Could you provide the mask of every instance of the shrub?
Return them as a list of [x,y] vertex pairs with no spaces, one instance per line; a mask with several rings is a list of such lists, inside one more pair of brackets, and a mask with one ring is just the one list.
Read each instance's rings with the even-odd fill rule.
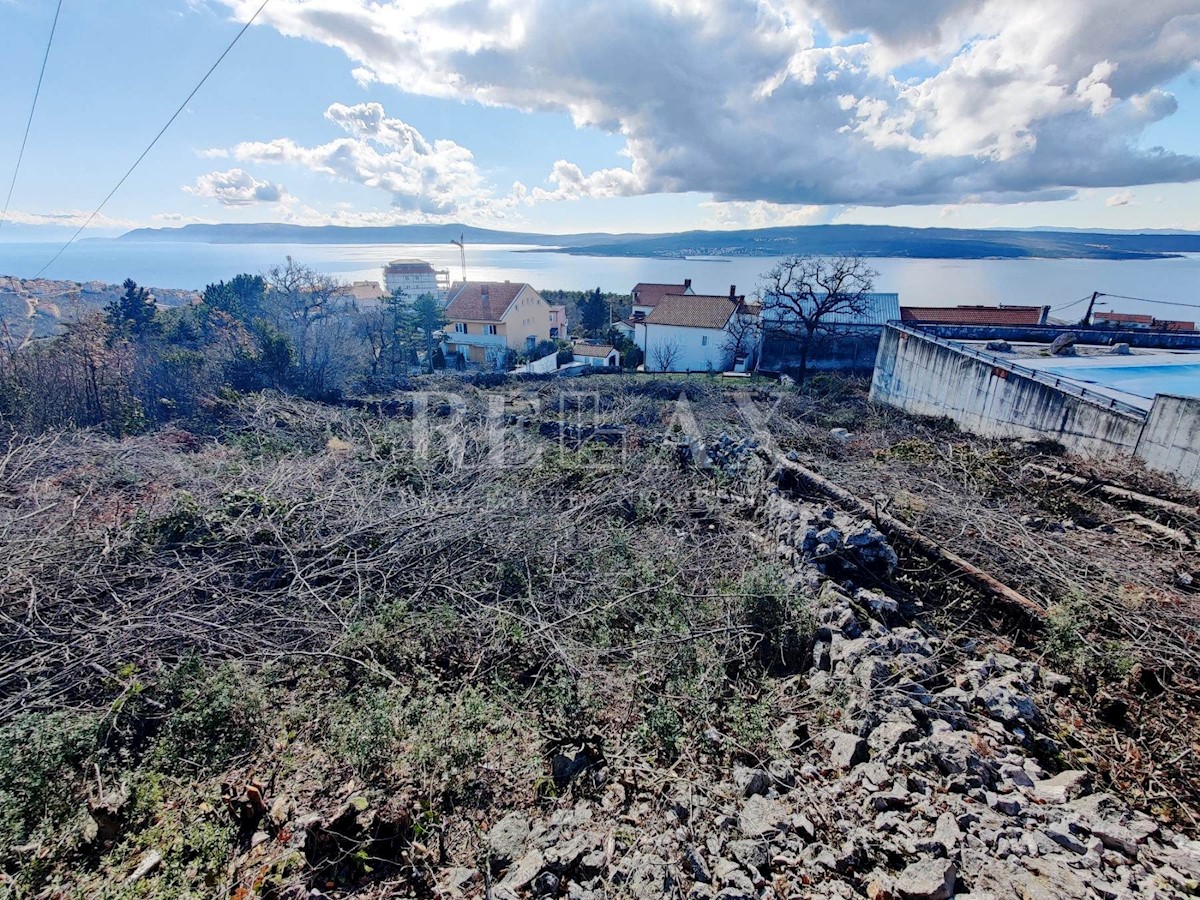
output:
[[0,729],[0,860],[7,859],[13,848],[26,843],[60,824],[78,809],[78,787],[88,760],[95,751],[98,725],[94,718],[67,711],[49,713],[32,713],[22,716]]
[[167,772],[218,772],[236,758],[252,750],[261,736],[265,703],[261,688],[239,665],[229,663],[213,671],[206,671],[197,658],[191,658],[174,670],[162,683],[160,690],[162,703],[169,712],[163,720],[150,756],[156,766]]
[[797,671],[805,665],[810,650],[814,624],[807,602],[788,586],[782,571],[775,565],[761,565],[752,569],[743,576],[737,587],[741,602],[741,618],[753,636],[758,662],[769,671]]

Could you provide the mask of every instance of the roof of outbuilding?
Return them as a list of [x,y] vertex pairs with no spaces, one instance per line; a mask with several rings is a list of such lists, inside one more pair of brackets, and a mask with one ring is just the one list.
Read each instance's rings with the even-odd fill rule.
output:
[[[525,283],[507,282],[468,282],[454,284],[449,293],[449,299],[445,311],[446,319],[453,321],[469,321],[500,322],[505,312],[526,285]],[[483,302],[486,290],[487,302]]]
[[1115,312],[1105,312],[1102,311],[1094,313],[1093,318],[1116,322],[1143,324],[1148,326],[1153,324],[1154,320],[1153,316],[1149,315],[1123,313]]
[[961,305],[953,307],[901,307],[901,321],[920,323],[945,324],[993,325],[997,326],[1012,325],[1037,325],[1043,323],[1046,312],[1045,307],[1016,305],[1010,306]]
[[[858,310],[841,309],[829,312],[822,316],[821,321],[825,325],[834,324],[865,326],[879,326],[901,318],[901,312],[899,304],[899,293],[877,293],[873,292],[864,294]],[[765,318],[780,321],[795,318],[786,309],[772,303],[773,298],[767,295],[764,299],[765,306],[763,312]]]
[[644,322],[648,325],[665,325],[714,329],[723,329],[738,308],[740,304],[723,295],[688,295],[668,294],[646,315]]
[[582,356],[590,358],[606,358],[615,351],[615,348],[609,345],[599,345],[580,343],[572,346],[572,354],[577,357]]
[[1096,312],[1093,316],[1094,320],[1118,323],[1142,325],[1151,328],[1173,331],[1188,331],[1195,330],[1195,322],[1176,320],[1162,320],[1149,315],[1112,312]]

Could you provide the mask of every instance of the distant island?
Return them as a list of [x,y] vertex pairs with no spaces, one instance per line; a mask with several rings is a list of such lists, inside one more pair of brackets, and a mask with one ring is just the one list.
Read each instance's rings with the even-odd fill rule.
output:
[[130,231],[116,240],[131,242],[334,244],[445,244],[461,235],[472,244],[509,245],[578,255],[675,259],[711,256],[775,257],[792,254],[850,254],[871,257],[895,257],[945,259],[1025,258],[1130,260],[1167,258],[1188,253],[1200,253],[1200,233],[924,228],[852,225],[822,225],[722,231],[692,231],[668,234],[621,234],[587,233],[559,235],[494,230],[460,225],[408,225],[381,227],[305,226],[264,223],[260,224],[197,224],[174,228],[146,228]]

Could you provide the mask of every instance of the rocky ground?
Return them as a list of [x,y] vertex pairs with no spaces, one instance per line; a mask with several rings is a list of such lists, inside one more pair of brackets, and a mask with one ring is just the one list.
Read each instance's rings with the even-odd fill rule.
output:
[[[868,897],[872,900],[1181,898],[1200,895],[1200,843],[1150,817],[1110,793],[1094,789],[1090,772],[1064,767],[1059,742],[1072,678],[960,635],[939,632],[883,588],[897,565],[897,553],[872,523],[796,499],[773,487],[765,497],[759,545],[789,565],[792,590],[813,598],[814,628],[810,667],[789,686],[798,706],[817,714],[787,717],[773,729],[770,754],[753,760],[728,745],[732,766],[706,770],[621,768],[586,743],[560,750],[550,758],[562,794],[559,800],[509,812],[479,835],[442,849],[434,874],[434,896],[510,899],[529,897],[753,900]],[[325,818],[277,803],[240,866],[253,872],[276,854],[272,840],[317,857],[329,853],[330,842],[387,852],[389,812],[371,808],[360,794]],[[767,457],[754,440],[665,439],[704,471],[762,471]],[[716,746],[733,740],[713,729],[705,736]]]
[[[1061,460],[1050,448],[987,442],[864,405],[862,385],[836,383],[732,393],[710,383],[591,378],[585,395],[556,383],[502,384],[510,466],[492,465],[491,395],[458,381],[435,384],[455,397],[436,409],[465,438],[467,465],[417,464],[407,452],[413,409],[399,400],[340,409],[263,394],[215,405],[208,424],[115,440],[82,433],[49,436],[0,454],[0,526],[13,553],[0,570],[0,611],[21,638],[0,646],[0,895],[48,897],[492,898],[1120,898],[1200,896],[1195,764],[1196,498],[1144,472],[1106,475],[1175,501],[1184,515],[1150,522],[1030,469]],[[1029,597],[1034,609],[1013,612],[911,546],[888,540],[882,509]],[[872,521],[818,498],[793,477],[803,464],[878,507]],[[572,403],[599,414],[581,425]]]
[[[26,340],[51,336],[58,331],[62,323],[84,313],[99,311],[122,294],[122,286],[93,281],[83,283],[48,279],[20,279],[13,276],[0,276],[0,327],[6,330],[10,340],[18,344]],[[193,291],[170,289],[152,289],[152,293],[158,302],[165,306],[177,306],[192,302],[198,295]]]

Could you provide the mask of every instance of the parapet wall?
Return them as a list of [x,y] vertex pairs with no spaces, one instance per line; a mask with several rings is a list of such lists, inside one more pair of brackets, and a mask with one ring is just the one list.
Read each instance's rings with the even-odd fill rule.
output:
[[1148,467],[1174,474],[1183,482],[1195,486],[1200,486],[1200,399],[1161,395],[1156,396],[1152,410],[1143,428],[1135,453]]
[[870,394],[871,401],[893,406],[914,414],[949,417],[965,430],[992,438],[1053,439],[1077,454],[1093,456],[1136,455],[1152,468],[1178,476],[1184,483],[1200,487],[1200,400],[1160,395],[1149,413],[1046,374],[1020,368],[998,358],[951,343],[939,337],[905,326],[892,324],[882,334]]

